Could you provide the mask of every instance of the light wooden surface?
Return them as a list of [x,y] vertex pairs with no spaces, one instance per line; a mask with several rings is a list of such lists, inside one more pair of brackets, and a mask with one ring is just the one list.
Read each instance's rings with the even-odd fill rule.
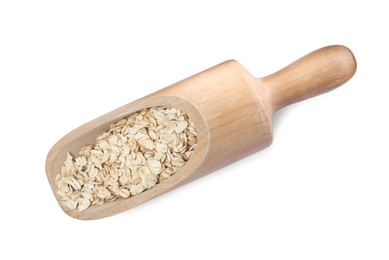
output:
[[72,210],[61,206],[65,213],[77,219],[97,219],[110,216],[119,213],[164,193],[174,188],[194,180],[219,168],[223,167],[248,155],[263,149],[270,145],[272,141],[272,116],[276,111],[289,104],[326,92],[343,84],[354,75],[356,68],[355,58],[349,49],[343,46],[329,46],[311,53],[285,68],[269,76],[258,79],[254,77],[238,62],[231,60],[218,65],[179,82],[143,98],[119,108],[92,121],[76,129],[57,142],[49,152],[46,163],[46,171],[49,182],[58,201],[56,193],[55,176],[59,173],[68,152],[76,155],[82,146],[93,143],[96,137],[109,128],[111,124],[143,108],[154,106],[174,106],[186,112],[194,123],[198,133],[198,145],[189,162],[174,175],[151,189],[127,199],[121,199],[98,206],[93,206],[83,212]]

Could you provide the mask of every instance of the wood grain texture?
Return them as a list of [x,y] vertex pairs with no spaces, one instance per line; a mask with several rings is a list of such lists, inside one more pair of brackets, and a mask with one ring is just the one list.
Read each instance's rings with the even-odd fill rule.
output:
[[354,56],[350,50],[343,46],[337,45],[322,48],[311,53],[305,56],[283,69],[269,76],[260,79],[259,87],[264,88],[269,92],[270,102],[273,110],[276,111],[288,105],[329,91],[345,83],[355,74],[356,68],[356,61]]
[[119,108],[80,127],[65,136],[53,146],[48,155],[46,162],[46,173],[53,192],[58,200],[56,193],[55,177],[60,171],[67,153],[77,154],[81,147],[95,142],[95,138],[108,129],[111,124],[141,109],[154,106],[170,106],[179,108],[186,113],[194,123],[198,133],[198,145],[189,162],[175,174],[149,190],[127,199],[121,199],[98,206],[93,206],[82,212],[61,206],[65,213],[75,218],[84,220],[95,219],[111,216],[133,207],[175,188],[198,178],[269,146],[272,141],[272,119],[273,113],[285,106],[325,92],[337,87],[344,83],[352,77],[356,69],[355,59],[350,50],[343,46],[329,46],[311,53],[285,68],[269,76],[259,79],[252,76],[244,67],[234,60],[227,61],[138,100]]

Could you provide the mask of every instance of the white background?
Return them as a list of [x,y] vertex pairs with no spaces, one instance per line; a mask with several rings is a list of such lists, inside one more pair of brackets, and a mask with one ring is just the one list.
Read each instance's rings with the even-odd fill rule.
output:
[[[383,1],[134,1],[5,1],[0,1],[0,40],[1,172],[0,259],[10,259],[54,257],[60,259],[244,259],[389,259],[389,151],[388,33],[389,17]],[[331,44],[344,44],[353,50],[358,62],[358,69],[354,78],[338,90],[286,108],[274,118],[274,141],[271,147],[192,183],[119,215],[102,220],[85,222],[73,219],[64,214],[55,200],[45,176],[45,158],[51,146],[67,132],[96,117],[147,94],[230,58],[236,59],[258,77],[274,72],[310,51]]]

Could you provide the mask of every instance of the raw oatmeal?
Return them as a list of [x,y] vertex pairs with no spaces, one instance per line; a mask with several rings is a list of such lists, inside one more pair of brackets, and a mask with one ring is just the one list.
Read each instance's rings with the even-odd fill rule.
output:
[[166,107],[150,107],[134,113],[112,125],[108,131],[97,137],[96,143],[82,148],[78,155],[74,156],[69,153],[60,174],[56,176],[57,193],[64,204],[71,209],[85,210],[92,205],[99,205],[121,198],[127,198],[138,194],[153,187],[174,174],[187,162],[193,153],[197,142],[197,134],[193,124],[185,113],[176,108]]

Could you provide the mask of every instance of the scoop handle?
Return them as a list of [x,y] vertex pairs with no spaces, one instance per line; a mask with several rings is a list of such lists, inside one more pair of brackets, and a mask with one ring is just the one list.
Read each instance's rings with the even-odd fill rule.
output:
[[355,73],[356,69],[356,61],[354,55],[347,47],[339,45],[334,45],[322,48],[310,53],[279,71],[266,77],[260,79],[259,86],[264,87],[269,97],[273,112],[275,112],[288,105],[329,91],[347,82]]

